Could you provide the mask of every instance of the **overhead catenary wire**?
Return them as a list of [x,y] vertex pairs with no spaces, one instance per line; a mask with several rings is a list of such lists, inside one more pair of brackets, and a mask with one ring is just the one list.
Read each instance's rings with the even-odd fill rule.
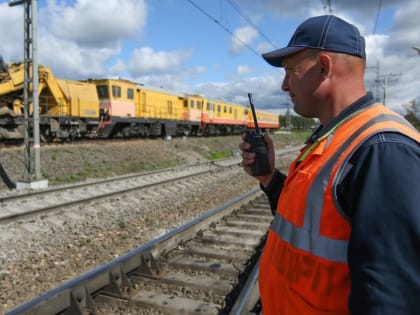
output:
[[235,39],[259,57],[262,56],[258,52],[246,43],[239,38],[229,29],[225,26],[217,19],[212,16],[202,8],[193,1],[191,0],[187,0],[188,2],[214,22],[222,28],[227,32],[232,35]]
[[273,48],[277,49],[278,47],[262,32],[258,26],[257,27],[248,16],[244,15],[242,11],[239,6],[235,0],[227,0],[227,1],[244,20],[249,24],[264,38],[273,46]]
[[373,28],[373,32],[371,33],[375,34],[376,33],[377,23],[378,25],[379,16],[381,9],[382,4],[382,0],[378,0],[378,6],[375,20]]

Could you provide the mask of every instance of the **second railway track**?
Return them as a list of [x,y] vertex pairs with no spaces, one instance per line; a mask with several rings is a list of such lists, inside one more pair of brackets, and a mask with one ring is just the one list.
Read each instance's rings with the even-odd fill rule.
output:
[[50,189],[5,195],[0,197],[0,223],[5,223],[25,217],[47,212],[51,210],[85,202],[95,201],[94,200],[119,194],[123,194],[134,190],[143,189],[148,189],[159,186],[166,185],[173,182],[186,180],[191,177],[198,177],[213,172],[223,171],[227,168],[238,166],[238,158],[232,158],[217,162],[209,162],[174,168],[157,171],[133,174],[106,179],[60,187],[54,187]]
[[[5,223],[22,218],[47,212],[56,209],[92,201],[114,195],[123,194],[135,190],[144,189],[148,189],[180,181],[184,181],[189,178],[203,176],[211,172],[219,172],[224,171],[228,168],[237,168],[241,158],[235,157],[213,162],[199,163],[181,167],[177,167],[163,170],[133,174],[64,186],[58,186],[43,190],[9,194],[0,197],[0,224]],[[279,151],[278,150],[277,155],[281,155],[296,150],[296,148],[291,148]]]

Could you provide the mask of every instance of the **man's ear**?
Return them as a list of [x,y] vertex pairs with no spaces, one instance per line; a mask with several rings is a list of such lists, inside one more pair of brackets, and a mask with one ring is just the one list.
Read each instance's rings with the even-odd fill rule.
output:
[[329,55],[324,53],[320,53],[319,55],[320,71],[322,75],[328,76],[330,75],[332,60],[330,56]]

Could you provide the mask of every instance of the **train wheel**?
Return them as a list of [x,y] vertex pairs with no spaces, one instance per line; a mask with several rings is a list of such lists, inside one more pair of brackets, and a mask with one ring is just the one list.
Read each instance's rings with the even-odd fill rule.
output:
[[47,128],[48,129],[43,129],[41,132],[41,141],[44,142],[49,143],[53,142],[54,137],[53,136],[50,130]]

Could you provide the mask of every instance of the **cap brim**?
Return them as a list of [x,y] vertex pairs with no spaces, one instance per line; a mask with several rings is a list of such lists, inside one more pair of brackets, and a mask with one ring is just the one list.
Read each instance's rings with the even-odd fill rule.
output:
[[286,47],[274,51],[263,54],[262,55],[263,58],[271,65],[277,67],[283,67],[283,65],[282,65],[284,57],[288,56],[288,55],[296,53],[308,47]]

